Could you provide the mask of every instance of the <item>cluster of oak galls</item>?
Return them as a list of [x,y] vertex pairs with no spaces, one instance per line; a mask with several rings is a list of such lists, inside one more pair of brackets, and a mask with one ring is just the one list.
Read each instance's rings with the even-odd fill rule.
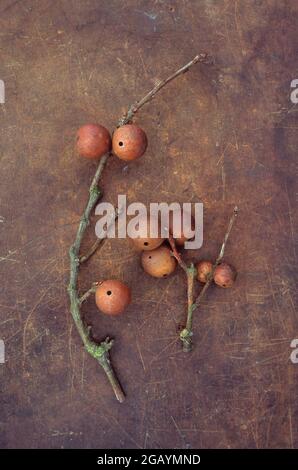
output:
[[[77,149],[79,154],[88,159],[98,159],[110,151],[121,160],[130,161],[137,159],[145,153],[147,146],[147,137],[144,131],[138,126],[134,124],[126,124],[116,129],[111,137],[109,132],[104,126],[96,124],[88,124],[81,127],[77,133]],[[146,273],[157,278],[167,277],[176,269],[177,263],[170,248],[166,243],[166,239],[161,237],[155,238],[148,237],[144,238],[133,238],[132,243],[141,253],[141,265]],[[95,294],[95,302],[100,311],[106,314],[114,316],[121,314],[131,301],[131,289],[121,281],[113,279],[99,282]],[[214,269],[213,280],[219,287],[228,288],[233,285],[236,275],[234,268],[229,264],[222,262]],[[213,263],[207,260],[202,260],[196,266],[198,282],[206,283],[212,273]],[[190,238],[183,232],[180,238],[175,238],[176,245],[181,246]],[[168,230],[171,235],[173,228],[173,213],[170,218]],[[149,233],[149,222],[148,225],[148,235]]]

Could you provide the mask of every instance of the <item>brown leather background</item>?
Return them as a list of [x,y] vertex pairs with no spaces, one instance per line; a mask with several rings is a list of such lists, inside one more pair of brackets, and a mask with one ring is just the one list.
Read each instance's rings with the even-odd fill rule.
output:
[[[0,77],[6,84],[6,105],[0,105],[1,131],[0,151],[1,179],[1,287],[0,336],[6,343],[6,364],[1,366],[0,447],[185,448],[298,447],[298,364],[290,363],[291,340],[298,337],[296,243],[297,107],[290,103],[290,81],[297,77],[297,37],[298,3],[294,0],[220,0],[216,1],[74,0],[0,0]],[[204,248],[190,254],[195,259],[216,256],[234,203],[241,211],[227,248],[226,259],[235,265],[239,275],[233,290],[210,289],[204,303],[195,316],[195,350],[189,355],[182,354],[176,331],[185,314],[185,282],[180,269],[167,280],[156,280],[142,273],[138,256],[125,239],[112,241],[82,269],[80,288],[88,288],[92,281],[112,277],[123,279],[133,288],[133,303],[124,316],[114,321],[98,313],[92,300],[83,309],[97,339],[110,335],[116,339],[111,357],[128,397],[124,405],[116,403],[101,369],[84,351],[69,313],[66,287],[68,280],[68,247],[73,240],[95,166],[74,155],[73,145],[76,129],[85,122],[98,121],[112,130],[116,121],[132,102],[144,95],[158,79],[166,76],[201,52],[208,52],[216,58],[214,67],[198,65],[164,89],[137,117],[137,121],[146,131],[150,142],[145,156],[125,169],[123,162],[111,158],[102,180],[106,200],[116,202],[117,194],[128,194],[128,201],[204,201]],[[83,246],[88,247],[95,235],[92,227]]]

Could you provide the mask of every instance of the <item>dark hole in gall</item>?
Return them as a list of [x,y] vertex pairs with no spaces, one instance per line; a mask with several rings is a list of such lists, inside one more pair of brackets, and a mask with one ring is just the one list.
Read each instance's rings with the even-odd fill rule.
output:
[[107,294],[109,297],[112,293],[112,291],[108,290],[107,293]]
[[151,259],[153,257],[150,256],[147,258]]
[[119,143],[120,148],[121,147],[125,144],[121,141]]
[[144,246],[148,246],[150,244],[148,242],[144,242]]
[[167,277],[167,274],[163,274],[163,277]]
[[224,284],[221,286],[225,288],[227,286]]

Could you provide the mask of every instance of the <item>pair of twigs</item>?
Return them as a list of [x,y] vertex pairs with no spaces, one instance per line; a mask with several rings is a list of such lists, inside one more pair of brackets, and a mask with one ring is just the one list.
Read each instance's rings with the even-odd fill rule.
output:
[[189,352],[192,348],[192,339],[193,333],[192,329],[193,317],[193,313],[199,306],[212,282],[215,269],[222,260],[223,258],[227,242],[235,220],[238,214],[238,208],[235,206],[225,235],[223,241],[219,254],[215,262],[204,286],[195,300],[194,299],[194,281],[196,274],[196,270],[193,263],[188,266],[184,261],[181,255],[178,251],[174,240],[172,236],[169,237],[169,241],[173,254],[181,268],[182,268],[186,275],[187,281],[187,318],[185,326],[180,333],[180,339],[182,342],[184,351]]
[[[80,297],[78,293],[78,278],[80,266],[85,262],[102,246],[103,240],[100,239],[95,242],[87,254],[80,256],[80,251],[81,243],[90,220],[90,215],[96,204],[101,196],[101,190],[97,187],[106,164],[111,154],[109,153],[101,157],[89,190],[89,198],[86,206],[80,221],[75,240],[69,250],[70,262],[70,276],[68,290],[70,301],[70,310],[76,326],[87,352],[98,361],[103,368],[110,382],[116,397],[119,402],[123,402],[125,396],[110,362],[109,352],[113,344],[113,340],[107,338],[99,344],[94,341],[91,335],[91,329],[86,326],[81,316],[81,304],[95,291],[96,285],[94,285]],[[133,104],[122,118],[118,122],[117,127],[124,125],[131,122],[136,113],[147,103],[150,102],[161,89],[170,82],[182,74],[188,71],[190,67],[199,62],[204,63],[208,63],[209,59],[206,54],[200,54],[191,61],[164,80],[159,82],[156,86],[139,101]]]

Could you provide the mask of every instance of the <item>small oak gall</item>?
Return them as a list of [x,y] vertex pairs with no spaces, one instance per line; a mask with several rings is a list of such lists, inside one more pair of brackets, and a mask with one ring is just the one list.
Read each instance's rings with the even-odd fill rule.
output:
[[153,250],[160,246],[163,243],[164,239],[160,238],[152,238],[147,237],[143,238],[136,238],[132,239],[133,244],[135,248],[141,251]]
[[213,265],[211,261],[203,260],[197,264],[197,279],[202,283],[206,283],[210,276],[212,272],[212,269]]
[[76,143],[79,154],[84,157],[90,159],[94,159],[98,158],[102,156],[111,150],[111,139],[109,131],[104,127],[100,125],[96,124],[86,124],[80,128],[77,132],[77,141]]
[[[160,236],[161,232],[160,222],[159,219],[155,219],[156,221],[157,227],[158,234],[157,232],[158,237],[154,238],[150,237],[151,222],[153,222],[153,218],[147,217],[139,217],[138,229],[143,236],[136,238],[131,238],[133,244],[136,249],[142,251],[153,250],[158,247],[163,243],[164,239]],[[143,228],[143,223],[144,225],[144,231]],[[153,231],[153,225],[152,228]]]
[[116,129],[113,135],[112,140],[112,146],[114,154],[118,157],[123,160],[128,161],[136,159],[140,157],[145,153],[147,146],[147,138],[145,132],[139,127],[133,124],[128,124],[123,126]]
[[105,314],[113,316],[120,315],[129,304],[131,301],[131,291],[125,284],[120,281],[116,280],[106,280],[101,283],[97,288],[95,294],[95,300],[96,304],[100,311]]
[[144,251],[141,256],[141,263],[143,268],[145,272],[154,277],[160,278],[169,276],[176,268],[176,260],[172,255],[171,251],[167,246],[161,246],[154,250],[148,251]]
[[224,288],[228,288],[232,287],[236,277],[236,272],[235,270],[232,266],[227,263],[223,262],[216,267],[214,273],[214,282],[219,286]]

